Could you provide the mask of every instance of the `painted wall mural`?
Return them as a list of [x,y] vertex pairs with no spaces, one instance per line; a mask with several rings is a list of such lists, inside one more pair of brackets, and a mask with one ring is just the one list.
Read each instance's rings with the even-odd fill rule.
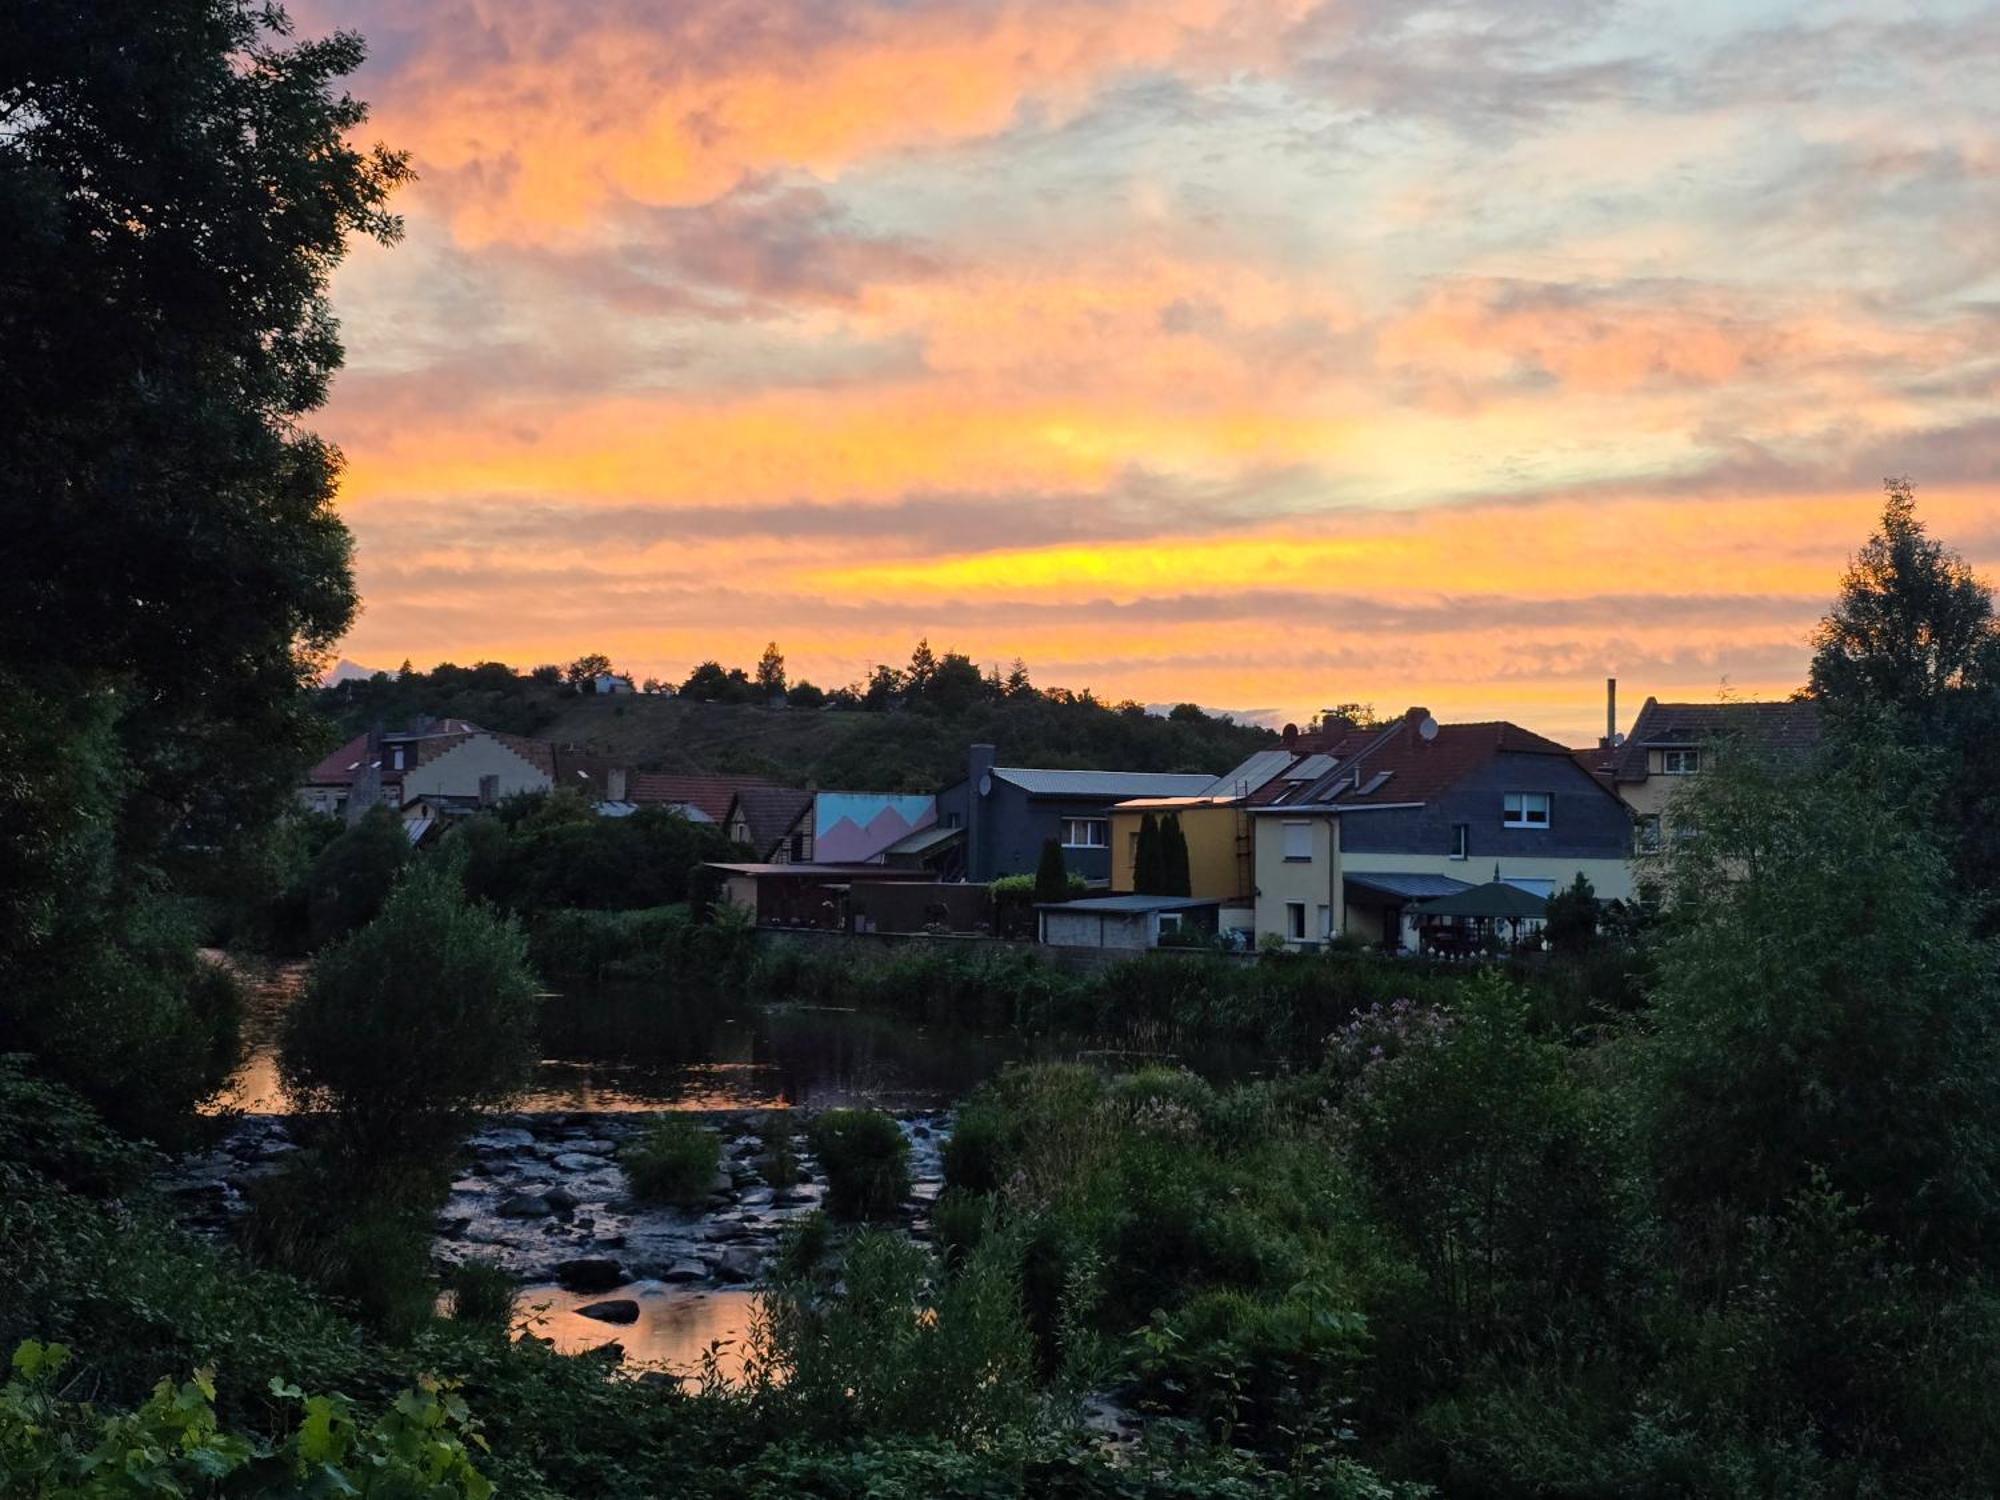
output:
[[814,816],[815,858],[819,863],[853,863],[875,861],[895,842],[938,821],[935,796],[870,793],[821,792],[816,795]]

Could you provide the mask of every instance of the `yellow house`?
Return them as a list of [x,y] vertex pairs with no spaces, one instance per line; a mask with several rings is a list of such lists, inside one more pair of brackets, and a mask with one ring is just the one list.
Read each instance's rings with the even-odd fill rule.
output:
[[1147,813],[1162,821],[1169,815],[1177,816],[1189,848],[1190,896],[1219,900],[1225,905],[1247,905],[1252,886],[1252,840],[1249,816],[1237,798],[1183,797],[1134,800],[1116,805],[1110,809],[1111,888],[1119,893],[1135,890],[1135,870],[1140,824]]
[[1546,898],[1583,875],[1600,900],[1628,900],[1633,896],[1630,814],[1605,783],[1576,761],[1567,748],[1505,722],[1441,725],[1418,707],[1314,781],[1252,806],[1255,929],[1258,939],[1310,947],[1340,936],[1396,951],[1416,946],[1424,903],[1496,880]]

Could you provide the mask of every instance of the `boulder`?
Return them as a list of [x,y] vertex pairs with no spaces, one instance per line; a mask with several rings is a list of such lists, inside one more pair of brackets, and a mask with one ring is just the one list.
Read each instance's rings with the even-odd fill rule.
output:
[[496,1127],[479,1132],[470,1138],[467,1144],[475,1150],[509,1151],[529,1147],[534,1144],[534,1136],[529,1130],[511,1127]]
[[674,1262],[661,1273],[658,1279],[664,1282],[682,1284],[704,1280],[708,1274],[706,1266],[698,1260],[684,1259]]
[[548,1189],[542,1196],[551,1209],[557,1212],[567,1212],[576,1208],[580,1200],[565,1187],[558,1185]]
[[612,1164],[604,1158],[573,1151],[566,1151],[553,1156],[553,1166],[563,1171],[578,1173],[587,1173],[606,1169]]
[[761,1260],[754,1252],[745,1248],[732,1248],[722,1253],[713,1263],[715,1274],[719,1280],[731,1282],[744,1282],[754,1280],[759,1274],[762,1268]]
[[578,1315],[613,1324],[631,1324],[637,1321],[639,1314],[639,1306],[636,1300],[627,1298],[606,1300],[585,1305],[577,1309]]
[[557,1281],[568,1290],[584,1292],[607,1291],[626,1284],[630,1279],[622,1265],[616,1260],[606,1257],[578,1257],[557,1263],[553,1269]]
[[540,1218],[551,1212],[551,1207],[545,1195],[538,1193],[517,1193],[507,1197],[498,1205],[497,1212],[502,1216],[512,1218]]

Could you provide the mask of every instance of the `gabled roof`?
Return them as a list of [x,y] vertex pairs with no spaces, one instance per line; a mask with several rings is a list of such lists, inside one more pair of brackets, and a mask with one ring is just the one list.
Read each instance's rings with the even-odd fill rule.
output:
[[1212,782],[1204,791],[1203,796],[1234,798],[1251,794],[1298,763],[1301,757],[1291,749],[1278,748],[1256,752]]
[[748,827],[751,845],[761,858],[771,853],[803,817],[809,814],[814,804],[814,793],[798,789],[770,786],[753,786],[740,789],[732,800],[728,822],[740,811]]
[[1504,720],[1437,726],[1434,736],[1426,740],[1418,727],[1429,717],[1424,709],[1414,707],[1357,753],[1289,801],[1296,803],[1362,807],[1426,802],[1500,754],[1536,754],[1571,760],[1570,749]]
[[994,767],[990,774],[1034,795],[1090,798],[1114,801],[1145,797],[1200,796],[1216,779],[1206,774]]
[[1776,751],[1801,751],[1813,748],[1820,740],[1820,718],[1817,704],[1807,701],[1719,703],[1663,703],[1648,697],[1635,720],[1632,731],[1617,753],[1615,774],[1618,782],[1644,781],[1647,776],[1647,750],[1659,748],[1692,748],[1718,740],[1738,739]]
[[774,788],[778,785],[767,778],[747,775],[685,775],[646,773],[628,777],[628,798],[640,804],[681,806],[696,809],[710,821],[720,824],[726,820],[731,802],[737,792],[751,788]]
[[[416,752],[407,757],[404,771],[424,764],[474,734],[487,733],[477,725],[463,719],[446,719],[432,722],[421,730],[384,731],[379,736],[379,745],[385,748],[401,745]],[[370,733],[365,732],[356,736],[313,766],[305,778],[309,785],[351,785],[372,760],[381,758],[379,751],[370,753]],[[391,766],[383,764],[382,769],[395,773]],[[504,742],[513,737],[494,735]]]

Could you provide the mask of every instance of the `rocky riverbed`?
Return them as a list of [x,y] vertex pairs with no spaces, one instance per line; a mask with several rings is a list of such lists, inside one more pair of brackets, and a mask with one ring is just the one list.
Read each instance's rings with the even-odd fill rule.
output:
[[[805,1179],[795,1187],[774,1190],[757,1175],[762,1112],[722,1112],[698,1116],[722,1139],[721,1163],[705,1205],[690,1212],[631,1199],[617,1153],[653,1123],[646,1114],[533,1112],[489,1116],[463,1144],[449,1198],[438,1215],[433,1254],[441,1272],[473,1258],[496,1263],[519,1280],[525,1327],[569,1349],[619,1342],[630,1362],[688,1368],[711,1341],[737,1339],[749,1320],[751,1296],[788,1226],[820,1205],[826,1184],[801,1130],[794,1144]],[[213,1151],[179,1160],[163,1184],[193,1226],[221,1232],[243,1211],[253,1181],[281,1170],[294,1147],[286,1115],[245,1115]],[[904,1209],[904,1227],[919,1237],[928,1234],[928,1208],[942,1184],[940,1148],[950,1122],[946,1112],[906,1112],[897,1117],[911,1148],[912,1194]]]

